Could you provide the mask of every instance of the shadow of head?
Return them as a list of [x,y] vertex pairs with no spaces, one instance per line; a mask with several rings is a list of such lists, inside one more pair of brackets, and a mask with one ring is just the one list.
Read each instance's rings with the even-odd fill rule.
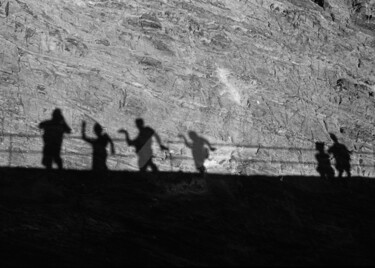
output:
[[323,152],[324,150],[324,144],[325,146],[324,142],[316,142],[315,145],[315,149],[320,152]]
[[61,121],[63,118],[62,114],[61,109],[57,108],[55,109],[54,110],[52,114],[52,117],[53,121]]
[[98,123],[95,123],[94,128],[94,133],[98,136],[100,136],[102,134],[103,130],[102,126]]
[[198,134],[194,131],[189,131],[188,134],[191,140],[197,140],[198,138]]
[[142,129],[144,126],[144,120],[141,118],[137,118],[135,121],[135,123],[138,129]]

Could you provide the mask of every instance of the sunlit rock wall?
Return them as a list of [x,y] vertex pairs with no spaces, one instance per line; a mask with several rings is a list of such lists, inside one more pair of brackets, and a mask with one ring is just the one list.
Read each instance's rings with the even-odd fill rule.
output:
[[374,65],[375,49],[373,8],[375,1],[245,0],[121,0],[10,0],[8,17],[5,10],[6,1],[1,1],[0,14],[0,106],[1,122],[0,164],[15,166],[40,166],[42,143],[37,123],[50,118],[53,108],[60,107],[74,132],[64,140],[63,156],[65,168],[89,169],[91,148],[79,139],[81,120],[87,121],[89,130],[98,121],[115,141],[117,155],[109,157],[108,164],[111,169],[137,169],[137,161],[133,148],[128,147],[117,132],[119,128],[127,128],[132,138],[138,134],[133,120],[140,117],[160,135],[164,143],[170,147],[171,157],[154,146],[155,161],[161,170],[195,171],[190,149],[185,147],[178,135],[193,130],[207,139],[217,148],[206,163],[209,172],[221,172],[239,174],[316,174],[315,142],[322,141],[328,146],[332,144],[328,133],[332,132],[353,152],[352,169],[354,175],[374,176],[373,147],[374,99],[375,80]]

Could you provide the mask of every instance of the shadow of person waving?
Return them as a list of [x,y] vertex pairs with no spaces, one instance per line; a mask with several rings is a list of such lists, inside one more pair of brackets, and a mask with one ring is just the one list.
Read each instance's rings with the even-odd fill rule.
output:
[[330,158],[330,156],[325,152],[324,147],[324,142],[316,142],[315,145],[316,150],[318,151],[315,155],[315,157],[318,163],[317,170],[321,177],[321,178],[326,179],[330,179],[334,178],[334,171],[331,165]]
[[345,171],[347,175],[348,179],[349,178],[351,177],[350,166],[351,157],[350,156],[351,152],[348,150],[346,146],[340,143],[339,143],[337,138],[334,134],[330,133],[331,140],[335,143],[328,149],[328,153],[333,155],[333,157],[335,160],[335,167],[337,170],[339,174],[338,173],[338,178],[342,178],[343,172]]
[[[186,146],[192,150],[192,153],[196,168],[203,177],[204,173],[205,175],[206,169],[204,165],[205,160],[209,158],[209,152],[208,147],[211,151],[215,151],[217,149],[213,147],[212,147],[208,140],[200,136],[195,132],[190,130],[188,134],[192,142],[188,142],[186,138],[181,134],[177,135],[185,140],[184,141],[184,142]],[[207,144],[208,148],[206,147]]]
[[91,145],[93,149],[92,160],[92,170],[99,171],[104,171],[109,170],[106,163],[108,154],[106,148],[109,144],[111,148],[111,154],[114,155],[115,151],[114,145],[112,140],[107,133],[103,133],[103,128],[99,123],[95,123],[93,128],[94,132],[97,137],[95,138],[88,138],[86,135],[86,123],[87,122],[83,121],[81,127],[81,135],[83,140],[87,142]]
[[43,121],[39,124],[39,128],[44,131],[43,136],[42,135],[44,144],[43,151],[42,164],[48,169],[52,169],[53,161],[57,165],[60,170],[63,168],[63,162],[61,156],[61,148],[63,140],[64,134],[67,133],[67,134],[71,133],[71,128],[67,125],[60,109],[56,108],[52,114],[52,119]]
[[153,172],[158,172],[157,166],[153,163],[152,140],[153,136],[159,144],[161,150],[170,150],[165,146],[163,145],[159,136],[155,131],[155,130],[148,126],[145,126],[143,119],[137,118],[135,121],[136,127],[138,128],[139,132],[138,136],[134,140],[130,139],[127,130],[121,129],[117,132],[124,133],[128,146],[134,146],[138,157],[138,165],[141,172],[145,172],[149,166]]

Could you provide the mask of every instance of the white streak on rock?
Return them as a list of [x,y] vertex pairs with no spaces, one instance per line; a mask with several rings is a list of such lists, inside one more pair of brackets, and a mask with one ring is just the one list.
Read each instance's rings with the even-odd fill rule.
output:
[[223,94],[227,92],[230,94],[232,100],[241,105],[241,97],[239,92],[237,88],[232,84],[230,82],[228,79],[228,75],[231,73],[229,71],[223,68],[218,68],[217,71],[218,77],[221,82],[222,83],[226,86],[226,90],[223,92],[221,93]]

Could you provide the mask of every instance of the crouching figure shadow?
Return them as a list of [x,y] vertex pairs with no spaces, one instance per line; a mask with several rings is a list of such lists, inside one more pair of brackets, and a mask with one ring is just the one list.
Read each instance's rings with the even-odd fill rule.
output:
[[[194,160],[195,166],[197,170],[202,176],[206,173],[206,169],[204,165],[205,160],[208,159],[209,155],[209,150],[214,151],[217,149],[213,147],[212,147],[208,140],[200,136],[195,132],[190,130],[188,134],[192,142],[188,142],[186,138],[181,134],[177,135],[185,140],[184,141],[184,142],[186,146],[192,150],[192,155]],[[205,146],[207,144],[208,148]]]
[[93,149],[92,164],[92,170],[101,171],[105,171],[109,169],[106,164],[107,156],[108,156],[106,147],[110,144],[111,150],[111,154],[114,155],[115,151],[114,145],[112,140],[107,133],[103,133],[103,128],[99,123],[95,123],[94,127],[94,132],[97,138],[88,138],[86,135],[86,122],[83,120],[81,128],[82,139],[87,142],[90,143]]

